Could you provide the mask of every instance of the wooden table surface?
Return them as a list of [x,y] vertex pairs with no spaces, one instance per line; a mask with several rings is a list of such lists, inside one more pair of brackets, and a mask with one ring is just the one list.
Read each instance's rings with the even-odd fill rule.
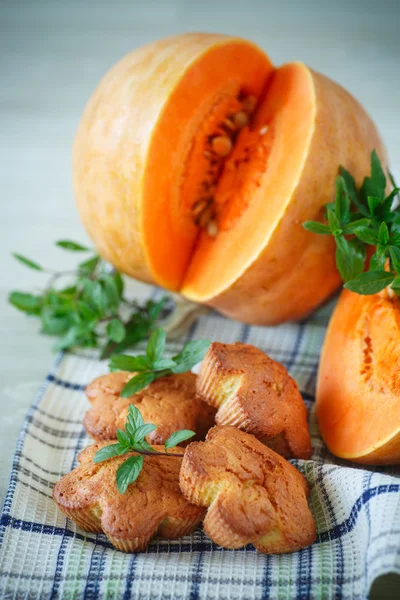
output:
[[346,87],[363,103],[378,125],[388,148],[393,170],[400,177],[400,137],[399,116],[400,94],[400,1],[337,0],[333,2],[323,0],[235,1],[200,0],[195,2],[179,0],[80,1],[3,0],[0,4],[0,91],[1,252],[0,307],[1,338],[0,502],[5,494],[16,440],[26,412],[52,360],[52,340],[38,334],[38,324],[7,305],[7,295],[11,289],[33,290],[45,282],[42,275],[17,264],[11,257],[11,251],[20,252],[50,267],[72,264],[71,257],[52,245],[56,239],[69,238],[83,242],[88,241],[75,209],[71,184],[70,154],[75,130],[85,103],[102,74],[126,52],[155,38],[186,31],[215,31],[235,34],[250,38],[263,47],[277,65],[297,58],[323,72]]

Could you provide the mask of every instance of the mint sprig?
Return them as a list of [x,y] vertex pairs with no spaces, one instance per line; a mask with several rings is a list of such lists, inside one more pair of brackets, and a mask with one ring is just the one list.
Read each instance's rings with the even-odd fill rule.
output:
[[[16,309],[40,318],[43,334],[59,337],[55,349],[67,349],[75,347],[96,347],[101,349],[103,358],[135,346],[138,342],[148,339],[164,309],[166,298],[156,302],[151,300],[141,305],[124,297],[124,282],[119,272],[109,272],[108,266],[97,254],[91,255],[77,265],[73,271],[55,271],[45,268],[38,263],[20,254],[14,254],[15,259],[28,268],[49,274],[49,279],[42,292],[34,294],[18,291],[10,292],[9,301]],[[61,240],[55,243],[60,248],[75,253],[93,253],[91,249],[70,240]],[[64,281],[64,285],[59,284]]]
[[116,484],[120,493],[124,494],[130,484],[135,482],[139,475],[143,467],[144,461],[144,455],[149,456],[173,456],[183,457],[183,454],[176,454],[169,455],[165,450],[175,447],[180,443],[194,436],[195,432],[188,430],[180,430],[173,433],[166,441],[164,445],[165,452],[155,451],[151,445],[145,440],[146,436],[158,427],[150,423],[145,423],[139,410],[134,405],[130,405],[128,411],[128,415],[124,431],[121,429],[117,429],[117,436],[118,442],[101,448],[95,455],[93,459],[93,463],[99,463],[114,457],[123,455],[129,452],[136,452],[137,454],[126,459],[119,467],[116,474]]
[[122,354],[112,356],[109,365],[111,371],[124,370],[138,373],[125,385],[120,394],[121,397],[126,398],[143,389],[158,378],[173,374],[183,373],[189,370],[204,358],[204,356],[211,342],[204,340],[199,340],[191,341],[185,344],[181,352],[171,358],[163,358],[166,336],[164,329],[158,328],[151,336],[148,342],[145,355],[131,356]]
[[[392,175],[387,173],[394,189],[386,196],[387,179],[376,151],[371,152],[371,175],[365,178],[361,187],[357,189],[354,178],[344,167],[340,167],[340,172],[336,180],[336,193],[335,202],[326,205],[326,224],[314,221],[306,221],[303,225],[308,231],[321,235],[332,235],[336,243],[336,265],[347,289],[360,294],[375,294],[390,285],[395,293],[400,294],[400,212],[396,198],[400,191],[396,185]],[[367,271],[365,270],[367,246],[375,246],[375,250],[370,259]]]

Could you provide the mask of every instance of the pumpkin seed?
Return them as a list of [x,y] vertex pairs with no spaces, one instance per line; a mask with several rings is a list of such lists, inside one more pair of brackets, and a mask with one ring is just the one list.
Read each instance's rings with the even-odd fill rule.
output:
[[207,234],[211,237],[216,237],[216,236],[218,233],[218,226],[216,221],[214,220],[216,219],[210,219],[207,225]]
[[217,155],[221,157],[225,157],[229,155],[233,147],[231,139],[227,136],[215,136],[211,141],[211,145],[213,150]]
[[237,128],[240,129],[246,126],[249,122],[249,117],[247,113],[243,111],[238,111],[233,117],[234,122]]
[[212,201],[212,198],[202,198],[195,202],[193,206],[192,207],[191,211],[194,216],[197,216],[204,211],[207,207]]
[[257,102],[257,101],[256,97],[252,96],[248,96],[242,100],[242,104],[243,110],[250,114],[254,112]]
[[208,227],[207,226],[209,222],[214,216],[214,206],[210,205],[202,211],[199,215],[197,219],[197,225],[202,228]]

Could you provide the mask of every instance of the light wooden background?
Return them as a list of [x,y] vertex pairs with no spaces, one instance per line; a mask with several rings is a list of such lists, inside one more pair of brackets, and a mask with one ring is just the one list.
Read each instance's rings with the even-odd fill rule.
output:
[[195,2],[180,0],[100,1],[90,0],[0,1],[0,182],[1,190],[0,315],[1,333],[0,502],[6,489],[15,442],[25,413],[46,373],[52,357],[52,340],[38,334],[38,324],[6,305],[6,296],[11,289],[31,290],[43,283],[41,276],[16,264],[10,256],[11,251],[17,251],[51,267],[70,264],[68,255],[53,247],[53,240],[64,238],[87,241],[75,209],[71,187],[70,154],[74,133],[85,102],[102,74],[127,51],[155,38],[189,30],[217,31],[242,35],[260,44],[277,64],[296,59],[302,60],[344,85],[365,105],[377,123],[387,144],[393,168],[400,176],[400,136],[399,117],[400,95],[400,0],[374,2],[367,0],[238,1],[199,0]]

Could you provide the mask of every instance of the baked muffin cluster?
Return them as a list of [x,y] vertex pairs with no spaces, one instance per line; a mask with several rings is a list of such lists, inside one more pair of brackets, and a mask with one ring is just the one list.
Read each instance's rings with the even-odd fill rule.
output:
[[[129,552],[144,550],[155,535],[171,540],[190,533],[204,520],[204,530],[215,543],[225,548],[239,548],[250,543],[263,553],[293,552],[314,542],[316,533],[314,520],[307,503],[308,486],[304,476],[283,457],[309,458],[311,451],[305,407],[297,386],[284,367],[253,346],[237,343],[232,345],[212,343],[205,357],[198,376],[190,372],[160,378],[129,398],[120,398],[121,390],[134,374],[121,371],[99,377],[88,386],[86,392],[91,405],[84,419],[84,426],[95,442],[79,455],[79,466],[56,483],[53,496],[62,512],[86,531],[104,532],[117,549]],[[115,444],[118,429],[123,429],[130,405],[136,406],[145,421],[158,426],[145,437],[156,454],[144,455],[141,473],[122,495],[116,484],[116,473],[121,464],[136,452],[114,456],[100,463],[93,462],[96,452],[108,445]],[[165,441],[178,429],[196,430],[196,441],[168,451],[168,455],[163,454]]]

